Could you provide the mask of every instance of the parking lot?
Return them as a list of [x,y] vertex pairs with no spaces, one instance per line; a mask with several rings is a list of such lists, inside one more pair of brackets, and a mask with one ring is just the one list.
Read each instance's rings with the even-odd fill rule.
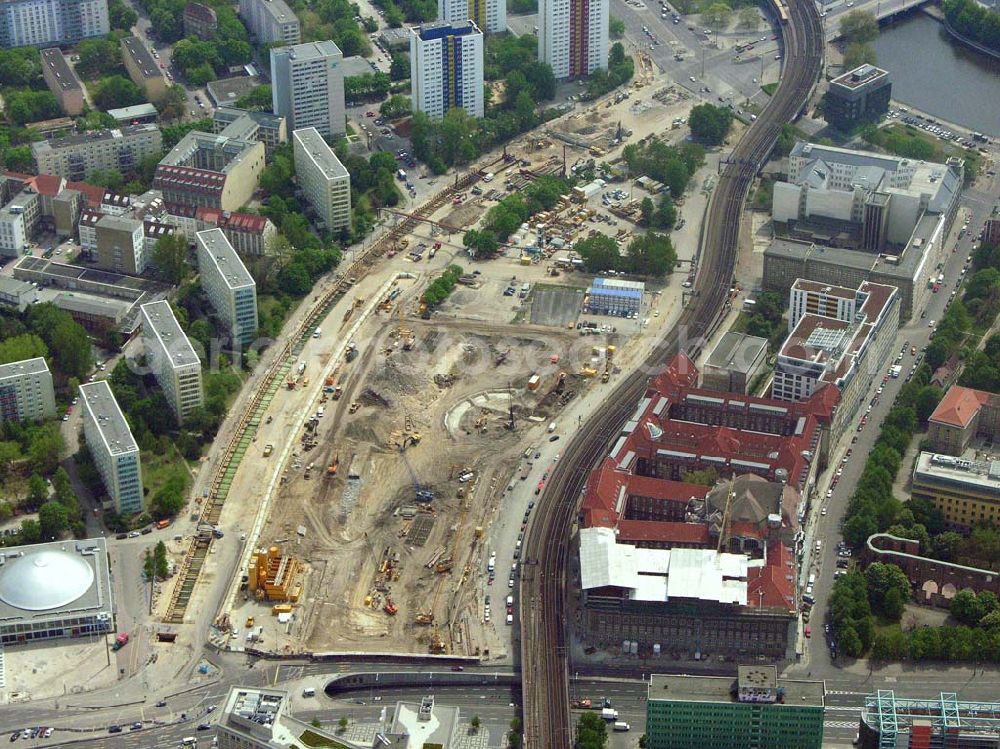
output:
[[583,297],[583,289],[573,287],[540,285],[530,292],[530,323],[535,324],[546,325],[558,327],[574,327],[579,316]]

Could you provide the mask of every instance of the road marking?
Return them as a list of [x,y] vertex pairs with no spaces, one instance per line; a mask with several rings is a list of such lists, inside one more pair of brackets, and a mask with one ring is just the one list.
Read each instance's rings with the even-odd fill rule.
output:
[[839,695],[862,696],[870,696],[871,692],[842,691],[839,690],[827,690],[826,693],[828,695]]
[[824,721],[824,728],[858,728],[859,722],[857,721]]

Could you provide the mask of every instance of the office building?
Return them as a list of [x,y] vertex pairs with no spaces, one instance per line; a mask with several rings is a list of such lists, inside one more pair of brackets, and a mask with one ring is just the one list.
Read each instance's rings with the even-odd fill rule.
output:
[[954,385],[947,392],[928,419],[928,440],[932,450],[952,456],[961,456],[969,446],[973,439],[978,437],[992,442],[1000,432],[1000,395],[965,387]]
[[114,603],[109,568],[109,558],[104,537],[7,547],[0,559],[0,646],[8,647],[20,644],[62,638],[99,636],[114,632]]
[[275,114],[285,118],[289,132],[314,126],[324,137],[337,136],[346,133],[344,82],[341,51],[333,41],[322,41],[271,49],[272,109]]
[[539,0],[538,39],[539,60],[550,65],[557,79],[579,78],[588,76],[597,70],[607,67],[609,51],[609,0]]
[[85,441],[115,510],[122,514],[132,514],[143,511],[143,492],[139,448],[106,379],[80,385]]
[[294,160],[299,187],[303,190],[307,201],[313,208],[321,221],[319,228],[334,232],[351,227],[351,198],[349,173],[315,128],[307,128],[293,131]]
[[957,693],[942,692],[937,699],[917,699],[904,697],[891,690],[878,690],[876,694],[865,697],[855,746],[865,749],[883,749],[887,747],[906,749],[949,747],[965,749],[996,749],[1000,743],[1000,702],[973,701],[959,700]]
[[138,124],[115,129],[90,132],[51,140],[32,143],[32,152],[38,174],[61,176],[72,181],[83,181],[95,171],[115,170],[125,175],[133,173],[145,157],[160,154],[163,149],[161,132],[155,124]]
[[470,20],[485,33],[502,33],[507,30],[506,13],[506,3],[502,0],[438,0],[438,16],[437,20],[452,24],[463,23]]
[[41,421],[56,417],[56,410],[52,376],[43,357],[29,359],[0,365],[0,421]]
[[410,52],[411,70],[411,95],[414,111],[420,111],[433,118],[440,118],[453,108],[462,108],[471,116],[479,118],[484,116],[483,60],[483,34],[472,21],[438,22],[411,28]]
[[132,81],[143,90],[148,100],[154,102],[159,101],[166,95],[167,83],[159,64],[142,40],[134,36],[128,36],[120,40],[123,61],[127,72]]
[[772,388],[772,398],[784,401],[798,401],[809,397],[825,384],[833,385],[841,392],[841,400],[831,428],[833,442],[837,441],[845,428],[853,421],[869,387],[874,380],[882,377],[895,354],[895,335],[899,325],[899,294],[894,287],[865,282],[855,290],[798,279],[792,286],[789,318],[795,325],[777,353]]
[[584,297],[584,313],[593,314],[608,315],[627,318],[640,313],[645,286],[643,282],[609,278],[598,277],[593,280]]
[[239,0],[239,14],[243,19],[251,35],[261,44],[282,44],[286,46],[294,46],[301,42],[301,32],[299,19],[283,0]]
[[143,221],[125,216],[103,215],[95,223],[96,252],[92,255],[96,267],[118,273],[133,275],[141,275],[145,270],[148,260],[145,247]]
[[776,667],[771,665],[740,665],[736,678],[692,675],[651,675],[648,692],[646,732],[648,749],[783,749],[819,749],[823,746],[825,687],[822,681],[778,678]]
[[964,167],[958,159],[949,159],[945,165],[888,155],[801,142],[793,147],[788,159],[788,180],[775,182],[772,213],[774,221],[781,225],[788,237],[869,252],[896,255],[910,242],[922,218],[929,215],[952,218],[956,208],[964,178]]
[[824,117],[828,123],[847,133],[863,123],[877,121],[888,112],[892,88],[890,77],[888,72],[873,65],[864,64],[839,76],[830,81],[824,103]]
[[144,351],[148,365],[152,370],[178,422],[181,423],[204,404],[201,367],[201,361],[180,326],[168,302],[163,300],[140,306]]
[[249,201],[257,187],[260,175],[265,165],[265,149],[262,143],[195,131],[191,131],[159,162],[154,175],[153,187],[161,192],[164,202],[231,210],[237,210]]
[[216,11],[209,6],[196,2],[189,2],[185,7],[183,14],[184,37],[194,36],[203,40],[210,40],[214,38],[218,29],[218,21]]
[[41,216],[41,202],[37,193],[24,191],[17,194],[0,210],[0,256],[11,257],[19,256],[26,247],[39,224]]
[[258,320],[255,282],[221,229],[217,228],[196,233],[198,264],[203,289],[221,321],[233,338],[234,347],[245,346],[253,341],[257,332]]
[[23,312],[37,297],[37,292],[33,284],[5,276],[0,276],[0,305],[15,309],[19,312]]
[[71,45],[83,39],[105,36],[110,30],[107,0],[4,0],[0,5],[0,48],[31,46]]
[[914,466],[912,477],[912,497],[931,501],[942,513],[946,522],[951,529],[967,532],[975,525],[995,525],[1000,522],[1000,461],[972,457],[966,458],[921,451]]
[[731,331],[725,334],[710,355],[702,368],[701,387],[705,389],[746,394],[766,361],[768,344],[767,339]]
[[149,103],[146,103],[127,107],[111,109],[107,110],[107,114],[113,118],[120,125],[147,123],[152,123],[157,121],[159,114],[154,105]]
[[288,134],[285,118],[268,112],[252,112],[234,107],[220,106],[213,113],[213,131],[230,137],[239,137],[244,140],[256,140],[265,144],[266,154],[270,155],[276,147],[288,141]]
[[76,116],[82,113],[85,102],[82,84],[75,71],[68,63],[58,46],[41,51],[41,60],[43,77],[49,89],[56,97],[64,113],[69,116]]

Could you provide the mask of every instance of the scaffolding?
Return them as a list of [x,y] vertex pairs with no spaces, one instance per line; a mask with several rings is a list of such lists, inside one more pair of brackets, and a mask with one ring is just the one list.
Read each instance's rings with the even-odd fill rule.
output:
[[929,723],[935,735],[942,738],[953,737],[957,734],[994,733],[1000,731],[1000,702],[986,702],[958,701],[956,693],[942,692],[939,698],[926,700],[897,698],[892,690],[879,690],[875,695],[866,697],[861,721],[871,729],[878,732],[878,749],[895,749],[899,732],[910,730],[915,721]]

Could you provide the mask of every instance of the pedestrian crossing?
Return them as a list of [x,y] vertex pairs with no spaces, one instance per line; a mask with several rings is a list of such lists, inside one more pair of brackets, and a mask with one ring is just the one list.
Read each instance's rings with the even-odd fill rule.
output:
[[2,645],[0,645],[0,689],[4,689],[6,686],[6,681],[5,662],[4,649]]
[[824,721],[824,728],[857,728],[859,725],[859,721],[855,720],[856,721]]
[[860,696],[868,696],[872,693],[870,692],[842,691],[838,690],[826,690],[825,693],[827,695],[837,695]]

